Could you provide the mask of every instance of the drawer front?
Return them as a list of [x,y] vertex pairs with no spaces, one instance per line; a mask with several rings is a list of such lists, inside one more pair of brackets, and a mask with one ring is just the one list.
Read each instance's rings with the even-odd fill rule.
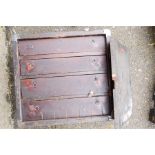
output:
[[103,36],[88,36],[86,37],[78,37],[64,38],[50,39],[46,39],[32,40],[20,41],[18,46],[19,52],[19,53],[21,56],[32,55],[41,55],[46,54],[44,55],[51,54],[63,54],[71,53],[90,52],[90,53],[97,52],[101,52],[105,53],[105,37]]
[[22,96],[23,98],[39,100],[45,99],[49,99],[53,97],[62,97],[66,96],[70,97],[83,96],[88,97],[90,96],[103,95],[108,92],[108,82],[107,75],[97,74],[99,75],[95,75],[75,76],[58,77],[50,78],[43,78],[29,79],[25,79],[21,81],[21,86]]
[[109,98],[107,97],[97,97],[95,98],[77,98],[71,99],[55,100],[35,101],[30,101],[32,102],[26,101],[24,101],[22,105],[23,115],[23,120],[26,121],[42,120],[55,119],[60,119],[75,118],[91,116],[96,116],[105,115],[109,114]]
[[93,73],[106,73],[107,71],[106,61],[106,57],[104,56],[87,56],[85,57],[80,57],[62,58],[47,59],[31,60],[21,60],[20,65],[21,63],[21,75],[25,76],[43,75],[50,74],[61,75],[69,73],[69,74],[74,73],[76,73],[83,74],[88,72]]

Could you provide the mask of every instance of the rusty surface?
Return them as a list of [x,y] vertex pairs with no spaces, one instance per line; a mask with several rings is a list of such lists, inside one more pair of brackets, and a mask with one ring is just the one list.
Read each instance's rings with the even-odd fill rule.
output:
[[51,78],[43,78],[29,79],[25,79],[21,81],[21,85],[22,89],[21,88],[23,98],[39,100],[45,99],[49,99],[53,97],[61,97],[66,96],[70,97],[79,96],[89,97],[91,92],[91,96],[105,95],[105,93],[108,93],[108,89],[107,76],[103,74],[96,74],[94,75],[74,76],[57,77]]
[[106,56],[100,57],[102,56],[88,56],[84,57],[77,57],[63,58],[47,59],[31,60],[27,60],[21,61],[21,75],[36,75],[55,74],[63,74],[81,72],[81,74],[85,74],[85,72],[94,72],[105,73],[107,72],[106,61]]
[[96,51],[90,52],[92,51],[86,51],[88,52],[70,53],[54,53],[50,54],[52,53],[45,55],[47,54],[32,55],[24,55],[22,56],[21,54],[20,58],[23,60],[34,60],[43,59],[58,58],[66,58],[73,57],[88,56],[99,56],[107,54],[104,52],[106,51]]
[[19,84],[20,88],[20,96],[21,100],[20,107],[21,120],[24,122],[32,121],[51,120],[57,120],[77,118],[77,119],[84,118],[88,117],[90,120],[90,117],[94,118],[102,116],[107,116],[111,114],[111,89],[110,84],[108,67],[109,63],[109,58],[107,54],[106,37],[105,35],[92,35],[87,34],[85,37],[84,35],[76,37],[72,36],[60,38],[41,38],[18,40],[18,48],[17,55],[19,54],[17,66],[19,62],[19,64],[17,72],[21,75],[19,75],[20,80]]
[[75,98],[71,99],[55,100],[34,101],[23,101],[22,107],[23,111],[23,119],[24,121],[35,120],[45,120],[52,119],[75,118],[91,116],[96,116],[105,115],[109,114],[110,110],[109,109],[109,101],[108,97],[96,97],[92,98]]
[[64,53],[71,53],[90,52],[105,52],[105,37],[103,36],[88,36],[84,37],[76,37],[66,38],[48,39],[31,40],[21,41],[19,43],[19,51],[20,55],[29,55],[44,54],[48,54],[53,53],[57,54]]

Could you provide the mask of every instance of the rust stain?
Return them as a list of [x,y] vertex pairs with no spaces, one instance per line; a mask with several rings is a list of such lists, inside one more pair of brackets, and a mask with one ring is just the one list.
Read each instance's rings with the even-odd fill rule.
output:
[[27,72],[31,72],[33,70],[34,66],[31,64],[27,62],[26,64],[26,68]]
[[30,105],[28,105],[28,107],[31,112],[35,112],[39,111],[39,110],[38,106]]
[[31,79],[25,79],[27,80],[23,80],[23,85],[29,89],[30,91],[33,87],[33,83]]
[[28,116],[32,118],[33,117],[38,116],[36,115],[40,114],[40,110],[39,106],[35,106],[31,104],[29,105],[28,106]]

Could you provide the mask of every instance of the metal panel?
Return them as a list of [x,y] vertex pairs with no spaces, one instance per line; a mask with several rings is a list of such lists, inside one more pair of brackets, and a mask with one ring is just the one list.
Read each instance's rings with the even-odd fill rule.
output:
[[91,116],[98,116],[105,115],[109,114],[109,98],[105,96],[106,97],[87,98],[76,98],[72,99],[54,100],[34,101],[23,101],[22,107],[23,111],[23,120],[25,121],[40,120],[55,119],[59,119],[66,118],[64,119],[73,118],[77,118]]
[[50,78],[43,78],[29,79],[25,79],[21,81],[21,85],[22,97],[25,98],[39,100],[45,99],[49,99],[53,97],[61,97],[66,96],[70,97],[79,96],[83,97],[84,96],[86,97],[99,95],[103,95],[108,92],[108,86],[107,75],[101,74],[97,74],[95,75],[75,76],[58,77]]
[[93,72],[106,73],[107,69],[106,64],[106,57],[104,56],[89,56],[85,57],[80,57],[62,58],[48,59],[30,60],[22,60],[21,63],[21,75],[26,75],[30,76],[35,75],[56,74],[54,75],[59,74],[75,73],[80,72],[84,74],[86,72],[90,72],[90,70],[93,74]]
[[20,59],[25,60],[32,60],[43,59],[58,58],[64,58],[73,57],[92,56],[99,56],[99,55],[101,56],[107,54],[102,51],[97,51],[99,52],[95,51],[93,52],[87,51],[87,52],[71,53],[58,53],[60,54],[56,53],[49,54],[45,55],[47,54],[35,55],[26,55],[20,56]]
[[112,76],[114,83],[114,88],[113,92],[114,98],[114,107],[115,127],[117,128],[121,128],[125,122],[129,119],[132,113],[132,101],[131,86],[129,66],[129,53],[127,49],[127,48],[122,45],[117,41],[113,39],[112,38],[110,46],[111,44],[111,51],[112,69]]
[[20,55],[32,55],[45,54],[49,54],[53,53],[57,54],[64,53],[70,53],[89,52],[93,52],[95,51],[100,52],[104,52],[105,54],[105,37],[103,36],[86,36],[84,37],[77,37],[52,39],[48,39],[30,40],[20,41],[18,46]]

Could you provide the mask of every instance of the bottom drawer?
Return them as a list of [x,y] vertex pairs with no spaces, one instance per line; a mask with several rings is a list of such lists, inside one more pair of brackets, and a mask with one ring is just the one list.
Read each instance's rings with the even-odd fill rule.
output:
[[110,113],[109,102],[109,97],[107,96],[102,96],[104,97],[83,98],[65,99],[58,100],[54,100],[34,101],[24,101],[22,105],[23,122],[24,121],[45,120],[51,119],[76,118],[92,116],[96,116],[107,115]]

